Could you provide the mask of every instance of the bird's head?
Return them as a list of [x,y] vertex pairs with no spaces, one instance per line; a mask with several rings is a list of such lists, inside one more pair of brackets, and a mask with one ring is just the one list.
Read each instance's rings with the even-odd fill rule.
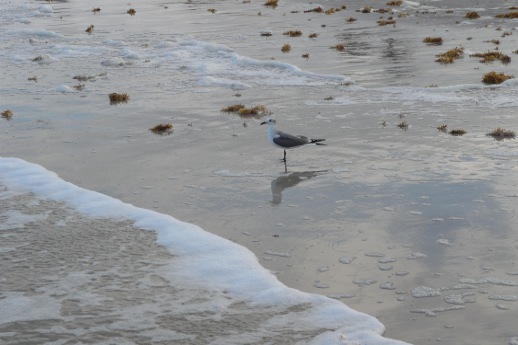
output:
[[274,124],[272,125],[276,124],[276,122],[275,118],[268,116],[264,118],[260,125],[267,124]]

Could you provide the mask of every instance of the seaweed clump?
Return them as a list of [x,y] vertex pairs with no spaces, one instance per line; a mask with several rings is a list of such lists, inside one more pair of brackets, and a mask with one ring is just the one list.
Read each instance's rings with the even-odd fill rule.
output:
[[9,121],[12,119],[13,115],[13,114],[12,110],[8,109],[6,110],[5,110],[1,113],[1,117],[6,120]]
[[476,57],[483,58],[479,61],[482,63],[489,63],[494,61],[497,60],[501,61],[503,64],[507,64],[511,62],[511,58],[509,56],[502,53],[498,51],[487,51],[489,52],[481,53],[476,53],[469,56],[472,57]]
[[378,21],[377,22],[379,26],[394,25],[396,24],[396,21],[392,19],[386,19],[388,20],[382,19],[381,19]]
[[503,73],[498,73],[494,71],[493,71],[486,73],[483,77],[482,81],[486,84],[500,84],[509,79],[511,79],[515,77],[512,75],[507,75]]
[[74,80],[78,80],[78,82],[84,82],[90,80],[95,79],[95,76],[79,75],[77,75],[73,77]]
[[446,124],[442,124],[438,126],[437,129],[439,131],[446,133],[447,131],[447,126]]
[[242,104],[234,104],[221,109],[221,112],[231,113],[235,113],[239,112],[240,108],[241,109],[246,107]]
[[500,141],[506,139],[514,139],[516,135],[515,131],[509,130],[504,129],[500,127],[494,129],[486,134],[488,136],[492,136],[495,140]]
[[475,11],[470,11],[472,12],[467,12],[464,17],[468,19],[476,19],[480,18],[480,15]]
[[110,93],[109,96],[110,104],[127,103],[129,100],[129,95],[126,93]]
[[173,129],[173,125],[170,123],[165,123],[163,124],[159,124],[149,129],[149,130],[155,134],[160,135],[167,135],[171,134]]
[[283,33],[283,35],[286,35],[292,37],[297,37],[302,36],[302,32],[299,30],[290,30]]
[[464,48],[459,48],[455,48],[443,53],[435,56],[439,58],[434,61],[444,64],[447,64],[452,63],[456,60],[462,58],[464,54]]
[[263,105],[258,105],[251,107],[247,107],[242,104],[236,104],[234,105],[228,106],[222,109],[221,108],[221,112],[234,113],[243,118],[259,118],[271,114],[271,112]]
[[442,45],[443,41],[442,37],[427,37],[423,39],[423,42],[430,45]]
[[502,14],[498,14],[494,17],[496,18],[500,18],[513,19],[518,18],[518,11],[513,11],[511,12]]
[[319,6],[309,10],[305,10],[304,13],[308,13],[313,12],[320,13],[324,12],[324,11],[321,6]]
[[347,47],[343,44],[338,44],[334,46],[329,47],[332,49],[334,49],[338,51],[344,51],[346,48]]
[[136,14],[136,10],[131,8],[131,9],[128,10],[127,13],[132,16],[134,16]]
[[278,0],[267,0],[264,4],[264,6],[267,6],[275,8],[278,6]]
[[291,45],[289,44],[284,44],[281,49],[282,52],[287,53],[291,51]]
[[464,129],[452,129],[449,133],[450,135],[455,136],[461,136],[467,133]]

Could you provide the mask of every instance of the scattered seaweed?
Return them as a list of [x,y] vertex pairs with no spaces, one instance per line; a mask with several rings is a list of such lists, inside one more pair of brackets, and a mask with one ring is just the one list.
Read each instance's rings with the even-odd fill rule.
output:
[[164,124],[159,124],[149,129],[149,130],[155,134],[160,135],[168,135],[172,133],[173,128],[173,124],[169,123],[162,123]]
[[303,55],[302,53],[302,58],[307,59],[305,60],[309,59],[309,55],[310,57],[309,53],[304,53]]
[[271,32],[267,31],[265,32],[261,32],[260,35],[264,37],[269,37],[273,35]]
[[278,6],[278,0],[267,0],[264,4],[264,6],[267,6],[275,8]]
[[283,53],[287,53],[291,51],[291,45],[289,44],[284,44],[281,49],[281,50]]
[[115,105],[113,104],[123,103],[127,103],[129,100],[129,95],[126,93],[110,93],[109,96],[110,104]]
[[452,63],[456,60],[463,57],[464,52],[464,48],[459,48],[455,48],[443,53],[435,56],[439,58],[434,61],[444,64],[447,64]]
[[449,134],[453,136],[461,136],[467,133],[464,129],[452,129],[454,130],[450,130]]
[[503,64],[507,64],[511,62],[511,58],[509,56],[502,53],[498,51],[487,51],[489,52],[471,54],[470,57],[476,57],[483,58],[479,61],[482,63],[489,63],[494,61],[497,60],[501,61]]
[[366,5],[364,8],[357,10],[358,12],[365,13],[371,13],[372,9],[372,7]]
[[101,8],[97,7],[95,8],[93,8],[92,11],[94,14],[99,13],[101,10]]
[[38,56],[32,59],[33,62],[40,62],[44,60],[44,57],[41,55]]
[[512,12],[501,14],[499,14],[495,15],[495,18],[499,18],[514,19],[518,18],[518,11],[512,11]]
[[94,29],[94,25],[91,25],[84,31],[90,34],[92,33]]
[[510,31],[504,31],[501,36],[503,38],[507,36],[511,36],[512,34],[512,32]]
[[317,33],[312,33],[307,36],[310,38],[316,38],[320,35]]
[[470,11],[472,12],[467,12],[464,17],[468,19],[476,19],[480,18],[480,15],[475,11]]
[[357,19],[353,17],[349,17],[346,21],[346,22],[351,23],[356,21]]
[[325,11],[326,16],[327,15],[330,15],[335,13],[335,9],[333,8],[331,8]]
[[389,6],[401,6],[402,4],[402,0],[392,0],[394,1],[390,1],[386,3]]
[[324,100],[329,101],[334,100],[334,97],[332,96],[327,96],[329,97],[325,97]]
[[344,51],[346,48],[347,47],[343,44],[338,44],[334,46],[329,47],[332,49],[334,49],[338,51]]
[[447,126],[446,124],[442,124],[438,126],[437,129],[439,131],[446,133],[447,131]]
[[442,45],[443,41],[442,37],[427,37],[423,39],[423,42],[429,45]]
[[511,79],[515,77],[512,75],[507,75],[503,73],[498,73],[494,71],[493,71],[486,73],[483,77],[482,81],[486,84],[500,84],[509,79]]
[[500,141],[506,139],[514,139],[516,135],[515,131],[509,130],[504,129],[500,127],[494,129],[486,134],[488,136],[492,136],[495,140]]
[[85,84],[78,83],[78,84],[74,86],[74,89],[78,90],[76,91],[81,91],[85,88]]
[[207,9],[207,11],[213,13],[213,14],[216,13],[217,10],[214,8],[211,8]]
[[127,11],[127,12],[130,16],[134,16],[136,14],[136,10],[132,8]]
[[302,36],[302,31],[298,30],[290,30],[283,33],[283,35],[286,35],[292,37],[297,37]]
[[32,81],[37,82],[37,76],[31,76],[33,77],[29,77],[28,80],[28,81]]
[[403,120],[405,121],[401,121],[397,126],[399,128],[405,131],[409,128],[409,126],[407,122],[408,121]]
[[13,115],[13,114],[12,110],[8,109],[6,110],[5,110],[1,113],[1,117],[6,120],[9,121],[12,119]]

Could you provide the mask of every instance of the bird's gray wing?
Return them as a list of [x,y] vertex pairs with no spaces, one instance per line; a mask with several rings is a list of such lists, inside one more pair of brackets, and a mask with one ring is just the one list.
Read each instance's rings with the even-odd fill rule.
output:
[[286,133],[279,131],[278,131],[274,137],[273,142],[277,145],[285,148],[289,148],[303,145],[308,143],[309,139],[307,137],[303,136],[296,136]]

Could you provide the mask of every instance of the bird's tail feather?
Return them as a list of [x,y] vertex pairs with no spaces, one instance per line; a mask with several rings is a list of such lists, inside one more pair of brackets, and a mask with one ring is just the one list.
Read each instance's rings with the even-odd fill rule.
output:
[[315,143],[317,145],[327,145],[321,142],[325,141],[325,139],[310,139],[310,143]]

